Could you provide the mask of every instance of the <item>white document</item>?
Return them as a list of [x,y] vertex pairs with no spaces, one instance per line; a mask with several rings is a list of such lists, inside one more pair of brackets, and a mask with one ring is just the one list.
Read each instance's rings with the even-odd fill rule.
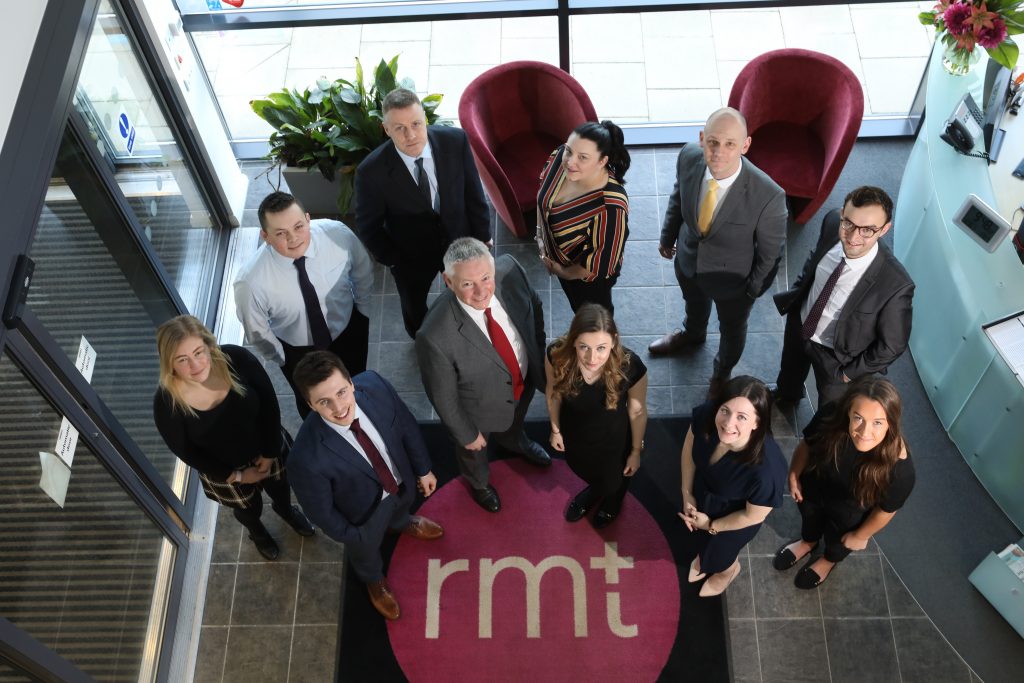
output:
[[1020,380],[1024,383],[1024,316],[1018,316],[1014,318],[983,328],[996,349]]
[[41,475],[39,485],[42,490],[62,508],[64,508],[71,472],[70,468],[59,458],[51,453],[39,452],[41,467]]
[[91,379],[97,355],[95,350],[83,335],[81,339],[75,363],[76,367],[83,376],[87,382],[91,383]]

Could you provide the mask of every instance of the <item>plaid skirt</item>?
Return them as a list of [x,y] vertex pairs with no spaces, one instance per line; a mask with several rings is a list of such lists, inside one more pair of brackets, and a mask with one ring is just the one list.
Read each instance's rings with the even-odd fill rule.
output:
[[284,480],[285,473],[285,462],[293,441],[288,431],[282,428],[283,449],[281,455],[273,460],[268,476],[259,482],[252,484],[241,483],[233,484],[212,480],[202,473],[198,472],[204,494],[210,499],[229,508],[244,509],[252,507],[256,502],[257,498],[261,499],[261,493],[266,483]]

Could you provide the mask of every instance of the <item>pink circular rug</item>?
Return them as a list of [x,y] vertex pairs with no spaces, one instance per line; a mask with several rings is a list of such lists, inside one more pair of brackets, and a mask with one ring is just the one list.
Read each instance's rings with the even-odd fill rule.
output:
[[680,599],[677,570],[668,544],[653,518],[632,495],[627,495],[620,517],[600,533],[585,520],[569,524],[562,516],[570,498],[585,486],[561,459],[544,471],[518,460],[492,462],[491,481],[500,494],[503,509],[497,515],[486,512],[473,501],[461,479],[450,482],[425,501],[418,512],[445,526],[445,536],[432,543],[401,537],[392,556],[387,576],[403,610],[399,620],[387,624],[393,652],[411,683],[449,680],[559,682],[571,680],[653,682],[663,669],[677,635]]

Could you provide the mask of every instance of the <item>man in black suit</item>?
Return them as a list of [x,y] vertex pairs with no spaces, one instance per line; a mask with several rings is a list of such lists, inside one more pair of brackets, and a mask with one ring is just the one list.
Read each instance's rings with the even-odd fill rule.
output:
[[905,351],[911,331],[912,301],[915,285],[906,271],[887,247],[878,241],[891,229],[892,199],[881,188],[865,186],[854,190],[846,196],[842,210],[832,210],[824,218],[818,242],[791,289],[774,297],[779,313],[787,316],[780,372],[777,381],[777,401],[796,402],[803,396],[803,383],[809,368],[813,368],[820,406],[840,398],[848,382],[866,374],[881,373]]
[[743,156],[751,143],[743,116],[737,110],[726,107],[712,113],[700,134],[700,146],[685,144],[678,157],[676,182],[667,207],[658,250],[665,259],[672,259],[685,304],[684,328],[674,330],[648,346],[651,354],[668,354],[704,342],[713,302],[720,322],[720,343],[711,380],[712,394],[729,376],[742,355],[746,340],[747,322],[753,303],[772,285],[785,238],[788,213],[783,189]]
[[481,183],[466,134],[458,128],[427,125],[424,110],[416,94],[401,87],[388,94],[383,101],[384,129],[390,139],[368,155],[357,169],[355,181],[356,232],[373,256],[391,270],[400,297],[404,324],[413,339],[426,314],[428,291],[442,267],[442,258],[446,248],[455,238],[470,236],[490,244],[490,219]]

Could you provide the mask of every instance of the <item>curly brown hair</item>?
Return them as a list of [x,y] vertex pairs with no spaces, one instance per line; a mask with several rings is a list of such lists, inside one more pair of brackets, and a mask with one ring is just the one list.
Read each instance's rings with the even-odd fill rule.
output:
[[571,397],[578,394],[584,382],[579,365],[575,346],[578,339],[583,333],[604,332],[611,336],[613,343],[609,358],[601,370],[605,386],[605,405],[607,409],[612,410],[618,407],[620,389],[626,378],[625,370],[628,366],[630,358],[621,343],[616,324],[610,312],[599,304],[589,303],[580,307],[573,319],[568,332],[553,342],[550,351],[550,357],[554,378],[552,390],[556,398]]

